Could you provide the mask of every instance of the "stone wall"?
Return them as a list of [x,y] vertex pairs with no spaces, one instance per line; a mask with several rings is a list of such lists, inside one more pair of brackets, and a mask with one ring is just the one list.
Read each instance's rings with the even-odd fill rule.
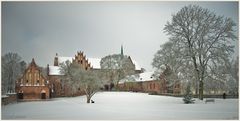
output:
[[17,101],[17,94],[9,94],[5,96],[2,96],[2,101],[1,105],[6,105],[10,103],[13,103]]

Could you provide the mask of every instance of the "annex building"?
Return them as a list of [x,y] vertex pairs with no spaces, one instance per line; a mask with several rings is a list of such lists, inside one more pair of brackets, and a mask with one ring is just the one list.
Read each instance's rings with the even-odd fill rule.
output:
[[[53,89],[52,94],[53,97],[66,96],[82,95],[83,94],[83,90],[82,92],[81,89],[76,93],[73,94],[70,87],[62,80],[61,81],[61,76],[63,76],[60,71],[60,64],[64,62],[69,61],[72,63],[78,63],[83,69],[88,70],[90,69],[94,71],[100,71],[102,70],[100,64],[101,58],[88,58],[84,53],[84,52],[79,51],[76,55],[72,57],[68,57],[60,56],[56,53],[56,55],[53,60],[53,65],[49,65],[47,66],[47,70],[48,80],[50,80],[52,89]],[[142,73],[142,69],[134,59],[133,61],[129,55],[128,59],[130,60],[131,64],[135,69],[135,73]]]
[[26,69],[23,74],[16,82],[16,91],[18,99],[32,100],[39,99],[47,99],[51,97],[50,92],[51,88],[50,87],[50,82],[46,79],[48,78],[44,77],[40,69],[35,62],[35,61],[33,58],[31,62],[29,65]]
[[163,73],[160,74],[160,78],[158,79],[157,80],[155,75],[154,72],[145,72],[143,73],[137,74],[129,76],[121,80],[120,81],[118,84],[119,90],[125,91],[140,92],[153,93],[164,94],[168,93],[173,94],[180,94],[181,92],[181,86],[180,82],[177,81],[175,82],[171,85],[170,86],[165,78]]

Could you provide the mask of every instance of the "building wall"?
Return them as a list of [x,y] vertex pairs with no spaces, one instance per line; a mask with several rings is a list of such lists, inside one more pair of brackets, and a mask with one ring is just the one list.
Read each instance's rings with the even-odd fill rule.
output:
[[166,93],[166,87],[165,83],[166,84],[164,80],[159,81],[153,80],[154,81],[150,81],[134,82],[127,82],[120,84],[118,84],[118,89],[124,91],[129,91],[144,92],[151,92]]
[[[18,99],[22,99],[20,98],[21,92],[23,95],[23,99],[26,100],[42,99],[49,99],[50,97],[49,93],[50,91],[48,87],[46,86],[23,86],[17,89],[17,93]],[[42,97],[45,92],[45,97],[46,98]]]
[[52,92],[51,91],[52,97],[57,97],[72,96],[83,95],[84,93],[82,90],[78,90],[77,88],[77,90],[73,92],[71,87],[67,82],[61,81],[61,76],[54,75],[50,75],[49,78],[50,81],[51,79],[51,83],[53,91]]
[[88,70],[92,69],[90,65],[90,64],[86,58],[86,55],[83,54],[83,52],[77,52],[76,56],[75,54],[75,60],[74,58],[73,63],[76,63],[80,65],[83,69]]
[[2,101],[1,105],[6,105],[10,103],[16,102],[17,100],[17,94],[8,94],[7,97],[2,97]]
[[[42,93],[46,93],[44,94],[43,94],[46,99],[50,97],[49,90],[50,90],[49,85],[49,81],[43,76],[41,71],[37,65],[36,64],[33,58],[32,61],[24,72],[24,73],[21,78],[19,78],[16,82],[16,91],[18,96],[18,100],[19,98],[28,99],[39,99],[43,98],[41,96]],[[19,96],[20,95],[22,96]]]
[[[73,91],[72,87],[68,83],[61,80],[61,76],[63,75],[49,75],[48,73],[48,79],[50,80],[52,89],[53,89],[53,92],[51,92],[53,97],[71,96],[73,96],[83,95],[84,93],[84,91],[79,88],[79,91],[78,89]],[[85,70],[89,70],[92,69],[91,65],[86,58],[86,57],[83,52],[77,52],[77,53],[72,61],[74,63],[75,63],[79,64],[81,68]],[[54,59],[54,66],[59,66],[59,63],[58,56],[56,53],[56,57]]]
[[[73,92],[71,86],[66,83],[63,84],[61,81],[60,75],[49,75],[48,73],[48,77],[51,82],[51,87],[52,87],[54,92],[52,92],[52,96],[55,97],[65,96],[82,95],[84,94],[84,91],[80,89],[79,91],[75,92]],[[89,63],[86,57],[83,52],[79,51],[81,52],[77,52],[77,53],[72,61],[74,63],[76,63],[80,65],[81,67],[82,68],[86,70],[92,70],[97,73],[102,72],[104,71],[101,69],[93,69],[90,62]],[[138,91],[142,90],[142,86],[138,86],[142,84],[134,84],[134,87],[128,86],[129,90],[132,89],[130,90]],[[59,66],[60,62],[59,61],[58,54],[56,54],[56,57],[54,59],[54,66]],[[127,61],[131,61],[132,65],[128,68],[135,69],[135,66],[130,57],[129,55],[128,59],[130,59]],[[134,74],[142,72],[141,70],[136,70],[131,74]],[[102,76],[103,80],[109,80],[107,76]],[[106,84],[103,85],[109,85],[109,82],[106,81]],[[117,77],[112,77],[115,78]]]
[[176,94],[181,94],[181,86],[180,82],[176,82],[174,85],[173,89],[173,93]]

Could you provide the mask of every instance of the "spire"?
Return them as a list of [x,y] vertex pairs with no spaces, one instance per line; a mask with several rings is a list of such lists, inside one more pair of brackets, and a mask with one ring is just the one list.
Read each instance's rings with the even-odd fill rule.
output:
[[124,56],[123,51],[123,46],[121,44],[121,56],[123,57]]

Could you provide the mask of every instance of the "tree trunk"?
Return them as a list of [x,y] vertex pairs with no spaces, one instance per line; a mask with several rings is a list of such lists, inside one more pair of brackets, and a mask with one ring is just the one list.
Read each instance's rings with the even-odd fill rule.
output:
[[88,96],[87,97],[87,103],[90,103],[91,98]]
[[195,95],[198,95],[198,83],[199,82],[195,81]]
[[199,99],[202,100],[203,100],[203,81],[200,81],[199,86]]
[[108,86],[108,91],[111,91],[111,82]]

